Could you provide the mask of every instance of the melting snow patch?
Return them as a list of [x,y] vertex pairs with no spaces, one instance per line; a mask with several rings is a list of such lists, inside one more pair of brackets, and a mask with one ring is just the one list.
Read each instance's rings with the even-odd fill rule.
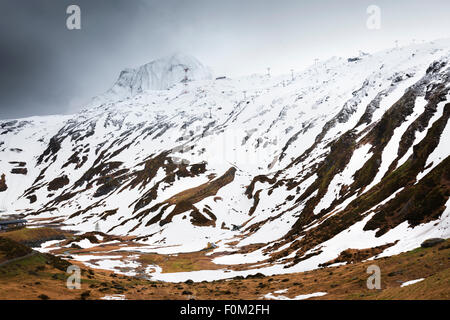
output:
[[88,239],[84,239],[78,242],[74,242],[70,244],[70,246],[74,244],[79,246],[80,247],[84,249],[89,248],[91,248],[96,246],[99,244],[95,244],[91,243]]
[[[314,297],[318,297],[323,296],[327,294],[326,292],[315,292],[315,293],[300,295],[297,296],[293,298],[289,298],[285,296],[280,295],[276,296],[271,293],[269,293],[265,295],[264,296],[265,299],[280,300],[303,300],[308,299]],[[279,290],[279,291],[283,291],[284,290]],[[276,294],[278,291],[275,291]]]
[[287,289],[280,289],[282,290],[278,290],[273,293],[275,293],[280,294],[285,293],[289,290]]
[[105,255],[99,256],[101,255],[91,255],[84,254],[80,255],[74,255],[73,259],[82,262],[84,262],[92,260],[109,259],[119,259],[123,257],[120,255],[108,255],[110,256]]
[[150,265],[146,267],[145,272],[146,273],[162,273],[162,268],[156,265]]
[[[131,271],[134,270],[141,265],[137,262],[128,260],[119,260],[103,259],[105,260],[100,260],[96,261],[93,263],[84,263],[87,265],[93,268],[95,268],[113,271],[113,272],[125,275],[131,276],[135,276],[137,272]],[[121,271],[125,269],[127,270],[131,270],[129,271]]]
[[53,245],[58,243],[62,241],[60,240],[49,240],[51,241],[47,241],[43,243],[42,243],[40,247],[34,249],[40,252],[45,253],[50,251],[54,249],[57,249],[57,247],[53,247]]
[[135,270],[142,265],[133,259],[135,259],[139,256],[136,255],[125,258],[120,255],[113,256],[91,255],[76,255],[72,259],[82,262],[87,266],[92,268],[97,269],[109,270],[119,274],[130,276],[135,276],[136,274]]
[[425,279],[423,278],[418,279],[412,280],[402,283],[401,286],[402,287],[408,286],[422,281]]
[[117,295],[111,295],[102,297],[101,300],[126,300],[125,295],[115,294]]

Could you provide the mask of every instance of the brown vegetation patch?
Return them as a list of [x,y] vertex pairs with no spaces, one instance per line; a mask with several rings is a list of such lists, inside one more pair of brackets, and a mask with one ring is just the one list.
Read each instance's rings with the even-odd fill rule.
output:
[[62,240],[71,234],[69,232],[63,231],[57,229],[46,227],[42,227],[40,228],[24,228],[16,230],[1,233],[1,237],[7,238],[25,245],[33,247],[37,246],[47,241],[54,240]]
[[377,255],[381,253],[386,249],[394,245],[396,242],[390,243],[372,248],[360,249],[347,249],[341,252],[338,257],[328,262],[319,265],[319,267],[326,267],[333,264],[338,263],[346,262],[347,263],[357,263]]
[[69,180],[67,176],[68,175],[64,175],[60,177],[58,177],[49,182],[47,189],[49,191],[54,191],[59,189],[63,187],[68,184],[69,184]]
[[210,226],[215,227],[216,225],[215,220],[217,219],[209,219],[204,216],[197,208],[193,207],[190,215],[191,219],[190,221],[193,225],[200,226]]
[[37,201],[37,196],[33,194],[34,195],[27,196],[26,198],[30,201],[30,205],[31,204]]
[[171,205],[175,205],[175,207],[171,213],[163,220],[161,221],[161,225],[170,222],[175,215],[185,212],[190,209],[192,205],[208,197],[216,195],[219,189],[230,183],[234,180],[236,170],[233,166],[222,175],[222,176],[212,181],[206,183],[194,188],[188,189],[177,194],[163,202]]
[[10,172],[13,174],[16,174],[27,175],[28,171],[27,168],[12,168]]
[[5,174],[1,174],[0,179],[0,192],[2,192],[6,191],[8,187],[7,187]]
[[186,253],[181,253],[174,255],[144,254],[141,255],[138,261],[145,265],[157,265],[162,268],[162,273],[182,272],[186,272],[204,270],[216,270],[224,267],[216,264],[212,262],[215,256],[208,256],[204,255],[211,250],[205,250],[203,251],[194,252]]
[[32,251],[30,248],[13,240],[9,238],[4,236],[3,232],[0,237],[0,262],[2,262],[24,256],[31,253]]
[[15,165],[17,166],[15,167],[24,167],[26,166],[26,162],[15,161],[11,161],[8,163]]

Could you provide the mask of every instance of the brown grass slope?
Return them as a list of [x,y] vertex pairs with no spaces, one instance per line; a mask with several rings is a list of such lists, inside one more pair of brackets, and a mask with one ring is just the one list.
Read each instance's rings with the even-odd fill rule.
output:
[[[257,275],[207,282],[166,283],[118,275],[106,270],[91,270],[80,264],[82,271],[81,290],[71,290],[66,287],[66,282],[69,275],[65,272],[68,265],[65,261],[47,254],[40,254],[28,257],[10,264],[0,266],[0,300],[11,299],[31,300],[42,299],[99,299],[107,295],[122,294],[128,299],[203,299],[207,300],[240,299],[259,299],[270,293],[276,296],[275,290],[288,290],[281,295],[292,298],[298,295],[319,292],[327,292],[325,296],[314,298],[321,299],[450,299],[450,239],[431,248],[419,248],[395,256],[376,259],[372,261],[350,263],[335,267],[327,267],[306,272],[269,276]],[[176,271],[190,267],[186,257],[174,257],[169,261],[161,260],[158,256],[148,255],[142,261],[161,263],[167,270]],[[381,289],[368,290],[366,283],[369,276],[367,267],[374,264],[379,265],[381,272]],[[421,282],[401,288],[402,282],[423,278]],[[201,258],[198,263],[203,264]]]

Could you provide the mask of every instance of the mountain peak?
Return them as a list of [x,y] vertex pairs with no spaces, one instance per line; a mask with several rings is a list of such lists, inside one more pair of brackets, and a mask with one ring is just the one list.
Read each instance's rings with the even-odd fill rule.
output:
[[170,55],[152,61],[136,68],[127,68],[121,71],[118,79],[110,90],[106,94],[118,97],[130,97],[148,90],[165,90],[181,82],[191,81],[212,79],[212,72],[210,68],[202,64],[199,60],[192,56],[181,52],[177,52]]

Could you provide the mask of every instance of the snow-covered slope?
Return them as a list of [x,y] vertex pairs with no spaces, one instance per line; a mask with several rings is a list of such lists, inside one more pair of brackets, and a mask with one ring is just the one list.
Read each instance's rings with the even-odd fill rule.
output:
[[[214,260],[224,264],[254,263],[267,273],[272,273],[310,269],[333,260],[348,248],[360,249],[384,246],[381,254],[392,254],[415,247],[424,239],[432,236],[449,237],[449,146],[448,142],[450,41],[441,41],[384,51],[351,59],[333,57],[296,74],[276,77],[257,75],[235,79],[212,80],[210,72],[194,59],[177,56],[156,61],[137,69],[124,71],[111,90],[96,99],[94,104],[81,113],[64,117],[38,117],[0,123],[0,175],[0,204],[9,212],[17,210],[31,217],[62,219],[67,228],[92,232],[97,224],[105,233],[137,235],[137,241],[153,245],[156,252],[180,252],[200,250],[214,242],[218,247],[215,251],[237,252]],[[184,81],[184,66],[189,66],[188,81]]]

